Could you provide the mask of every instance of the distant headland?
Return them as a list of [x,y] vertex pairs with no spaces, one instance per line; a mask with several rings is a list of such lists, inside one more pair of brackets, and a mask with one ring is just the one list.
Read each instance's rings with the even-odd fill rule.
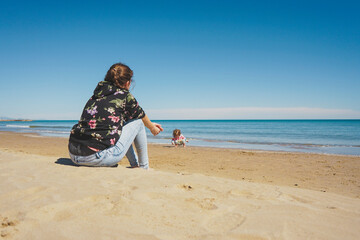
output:
[[4,122],[7,121],[14,121],[27,122],[32,121],[34,120],[26,119],[0,119],[0,121]]

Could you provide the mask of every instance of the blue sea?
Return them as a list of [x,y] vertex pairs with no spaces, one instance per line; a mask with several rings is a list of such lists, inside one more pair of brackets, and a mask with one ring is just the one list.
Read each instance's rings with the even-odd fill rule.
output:
[[[188,146],[197,146],[227,148],[259,150],[276,151],[301,152],[348,155],[355,155],[360,156],[360,120],[156,120],[164,127],[164,132],[155,137],[148,131],[148,141],[152,143],[170,144],[173,129],[178,128],[189,141]],[[78,121],[46,120],[38,120],[29,122],[0,122],[0,131],[8,131],[34,133],[44,136],[61,137],[67,138],[72,127]]]

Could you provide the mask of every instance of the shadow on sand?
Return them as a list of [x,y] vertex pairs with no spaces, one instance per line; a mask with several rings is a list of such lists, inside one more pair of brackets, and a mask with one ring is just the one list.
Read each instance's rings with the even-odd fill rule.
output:
[[[81,167],[97,167],[95,166],[84,166],[78,165],[72,162],[73,161],[69,158],[60,158],[55,161],[56,165],[57,164],[68,166]],[[114,168],[118,167],[118,164],[117,164],[113,166],[110,167]]]
[[73,161],[69,158],[59,158],[55,163],[57,164],[69,166],[79,167],[80,166],[76,164],[72,162]]
[[174,146],[164,145],[166,146],[161,146],[164,148],[176,148]]

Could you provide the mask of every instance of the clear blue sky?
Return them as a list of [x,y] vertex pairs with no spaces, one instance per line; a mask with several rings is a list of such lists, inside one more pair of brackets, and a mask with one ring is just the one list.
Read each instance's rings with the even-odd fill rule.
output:
[[179,1],[136,1],[0,1],[0,117],[43,119],[78,119],[84,105],[90,96],[98,81],[102,80],[109,67],[118,60],[129,65],[134,71],[135,86],[132,92],[151,118],[360,118],[360,3],[356,1]]

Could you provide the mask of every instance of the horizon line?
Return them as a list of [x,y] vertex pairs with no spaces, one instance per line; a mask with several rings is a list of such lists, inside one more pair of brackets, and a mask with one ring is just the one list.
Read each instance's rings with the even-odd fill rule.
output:
[[[210,119],[153,119],[150,121],[255,121],[270,120],[274,121],[291,120],[297,121],[302,120],[360,120],[360,118],[252,118],[246,119],[248,118],[238,119],[225,119],[227,118],[221,119],[212,119],[208,118]],[[16,118],[12,119],[8,118],[10,119],[0,119],[0,121],[5,121],[3,122],[10,121],[61,121],[80,121],[77,119],[33,119],[27,118],[21,119],[23,118]]]

